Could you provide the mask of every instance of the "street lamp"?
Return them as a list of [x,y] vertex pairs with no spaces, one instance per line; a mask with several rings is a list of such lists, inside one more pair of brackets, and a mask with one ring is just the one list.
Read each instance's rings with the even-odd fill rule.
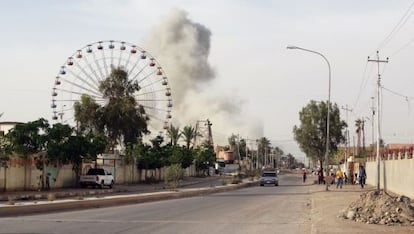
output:
[[[318,52],[311,50],[310,50],[295,46],[287,46],[287,49],[296,49],[301,50],[319,55],[320,56],[325,60],[328,66],[329,78],[328,92],[327,115],[327,123],[326,144],[325,159],[326,177],[328,174],[328,163],[329,145],[329,136],[330,130],[329,132],[330,122],[330,103],[331,83],[331,67],[329,62],[326,57],[322,54]],[[329,183],[325,182],[326,186],[326,191],[328,191],[328,184]]]

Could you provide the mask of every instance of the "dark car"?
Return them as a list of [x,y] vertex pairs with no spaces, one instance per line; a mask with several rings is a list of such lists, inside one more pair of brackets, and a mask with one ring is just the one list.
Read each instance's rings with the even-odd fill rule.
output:
[[280,185],[279,184],[278,177],[276,171],[272,170],[268,171],[263,171],[262,176],[260,178],[260,186],[264,186],[264,185],[268,184],[276,186]]

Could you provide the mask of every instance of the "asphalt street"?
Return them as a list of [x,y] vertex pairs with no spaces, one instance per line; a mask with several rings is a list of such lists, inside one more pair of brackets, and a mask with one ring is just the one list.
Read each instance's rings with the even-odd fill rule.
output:
[[310,222],[311,200],[309,192],[309,185],[303,184],[297,175],[280,175],[280,187],[270,186],[262,187],[256,186],[233,191],[179,199],[160,201],[106,208],[99,208],[77,211],[7,218],[0,218],[0,233],[310,233],[311,224]]

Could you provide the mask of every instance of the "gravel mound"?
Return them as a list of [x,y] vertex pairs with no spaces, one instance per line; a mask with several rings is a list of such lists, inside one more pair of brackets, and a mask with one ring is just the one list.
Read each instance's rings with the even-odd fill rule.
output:
[[364,223],[371,224],[391,225],[410,226],[414,226],[414,208],[409,197],[403,196],[392,196],[391,194],[381,191],[372,191],[361,194],[359,199],[350,204],[348,208],[342,212],[341,216],[342,218]]

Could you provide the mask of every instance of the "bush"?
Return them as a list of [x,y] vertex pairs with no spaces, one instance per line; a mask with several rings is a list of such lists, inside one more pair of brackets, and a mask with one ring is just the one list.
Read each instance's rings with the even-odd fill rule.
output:
[[182,169],[180,164],[173,164],[167,168],[166,173],[166,180],[172,189],[176,189],[178,187],[179,181],[179,180],[183,178],[184,174],[184,172]]
[[56,195],[53,193],[48,193],[47,197],[48,201],[52,201],[56,200]]
[[233,176],[231,183],[232,184],[238,184],[242,182],[241,178],[238,176]]

